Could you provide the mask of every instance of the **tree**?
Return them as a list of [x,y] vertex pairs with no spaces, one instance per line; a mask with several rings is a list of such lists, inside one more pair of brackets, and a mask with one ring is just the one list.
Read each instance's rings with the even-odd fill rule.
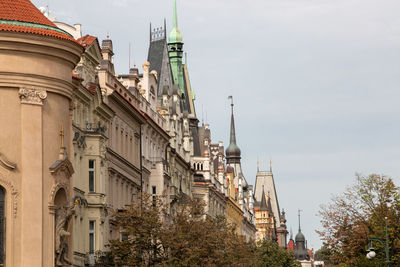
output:
[[388,224],[389,241],[391,260],[392,264],[400,264],[400,200],[399,189],[389,177],[373,174],[368,176],[364,176],[357,174],[355,184],[347,188],[343,194],[332,198],[331,203],[321,207],[319,214],[322,219],[322,230],[317,231],[325,242],[326,248],[331,252],[331,260],[344,266],[384,266],[385,257],[384,252],[384,248],[378,243],[373,244],[376,249],[377,255],[375,259],[367,261],[365,257],[369,238],[374,237],[385,240],[385,217],[387,218]]
[[250,266],[261,267],[265,266],[280,267],[299,267],[292,254],[281,248],[277,244],[265,241],[256,245],[251,239],[248,243],[243,236],[237,235],[233,226],[228,224],[224,217],[211,218],[204,213],[204,202],[186,197],[178,197],[174,202],[174,214],[167,214],[164,199],[155,197],[154,201],[149,195],[144,194],[141,203],[133,203],[128,209],[114,213],[114,223],[121,233],[121,238],[110,241],[110,252],[107,258],[113,260],[106,264],[104,260],[102,266],[172,266],[176,267],[193,266],[230,266],[245,267]]
[[167,257],[167,251],[163,246],[162,239],[165,231],[164,216],[166,213],[164,202],[162,197],[157,197],[153,198],[147,194],[143,194],[140,201],[136,203],[132,202],[129,208],[122,211],[115,212],[113,220],[117,229],[120,229],[121,237],[115,240],[111,240],[109,246],[110,250],[109,257],[114,260],[113,264],[120,266],[154,266],[164,261]]
[[277,243],[272,241],[263,240],[257,244],[257,246],[255,250],[254,257],[256,260],[254,266],[259,267],[299,267],[302,265],[295,258],[293,253],[286,250],[286,249],[279,247]]

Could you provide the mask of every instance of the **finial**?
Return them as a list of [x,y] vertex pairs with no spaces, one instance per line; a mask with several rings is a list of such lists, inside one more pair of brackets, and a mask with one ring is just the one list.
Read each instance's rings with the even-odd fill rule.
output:
[[259,168],[260,164],[259,158],[257,155],[257,172],[259,172]]
[[108,31],[107,33],[107,39],[109,39],[110,38],[109,33]]
[[185,52],[185,64],[187,67],[187,52]]
[[174,21],[174,26],[173,24],[174,28],[176,28],[177,30],[178,26],[177,11],[177,4],[176,0],[174,0],[174,13],[173,17]]
[[60,132],[59,136],[60,134],[61,143],[60,147],[63,148],[64,148],[64,128],[62,124]]
[[61,127],[61,128],[59,136],[60,136],[60,146],[59,159],[62,160],[66,157],[66,150],[64,144],[64,128],[62,124]]
[[272,166],[273,162],[271,158],[270,160],[270,172],[272,172]]
[[166,24],[166,18],[164,18],[164,38],[166,41],[167,36],[166,38],[167,35]]
[[299,232],[301,232],[301,229],[300,218],[302,210],[298,209],[298,214],[299,228]]
[[232,100],[231,101],[231,106],[232,112],[233,114],[233,109],[234,105],[233,100],[233,96],[228,96],[228,99]]
[[150,44],[152,41],[152,25],[150,21]]

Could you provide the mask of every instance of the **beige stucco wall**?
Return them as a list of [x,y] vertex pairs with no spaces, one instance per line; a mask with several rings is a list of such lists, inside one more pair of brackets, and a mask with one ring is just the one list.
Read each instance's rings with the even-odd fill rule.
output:
[[[6,245],[6,266],[15,267],[38,267],[54,265],[54,218],[49,207],[55,183],[54,178],[50,173],[49,167],[57,160],[60,149],[60,140],[59,131],[63,125],[65,134],[65,145],[69,150],[70,130],[69,98],[72,94],[71,73],[74,64],[78,61],[81,50],[80,46],[70,41],[27,34],[0,32],[0,123],[2,130],[0,134],[0,153],[17,167],[13,169],[0,167],[0,182],[6,190],[6,224],[7,228]],[[32,94],[21,101],[20,96],[23,92],[18,92],[22,88],[26,89]]]

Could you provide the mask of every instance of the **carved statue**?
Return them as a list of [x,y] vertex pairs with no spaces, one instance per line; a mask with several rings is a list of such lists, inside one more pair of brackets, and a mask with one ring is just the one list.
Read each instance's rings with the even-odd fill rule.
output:
[[55,239],[56,259],[55,261],[56,265],[61,267],[66,266],[70,266],[71,262],[68,257],[69,240],[70,232],[68,232],[69,225],[73,214],[74,214],[74,207],[68,207],[61,206],[56,210],[55,219]]

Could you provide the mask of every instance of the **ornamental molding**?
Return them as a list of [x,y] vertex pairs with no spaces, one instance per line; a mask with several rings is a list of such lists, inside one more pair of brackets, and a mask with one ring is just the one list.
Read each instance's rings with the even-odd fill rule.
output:
[[16,169],[16,164],[11,162],[1,153],[0,154],[0,165],[1,165],[7,169],[7,170],[12,171]]
[[19,92],[19,96],[22,104],[41,105],[43,105],[43,99],[44,101],[47,97],[47,92],[44,90],[38,90],[31,88],[20,88]]
[[18,209],[19,191],[15,188],[14,183],[10,181],[8,173],[0,173],[0,186],[4,187],[6,191],[6,192],[10,193],[11,197],[12,209],[13,217],[17,219]]

